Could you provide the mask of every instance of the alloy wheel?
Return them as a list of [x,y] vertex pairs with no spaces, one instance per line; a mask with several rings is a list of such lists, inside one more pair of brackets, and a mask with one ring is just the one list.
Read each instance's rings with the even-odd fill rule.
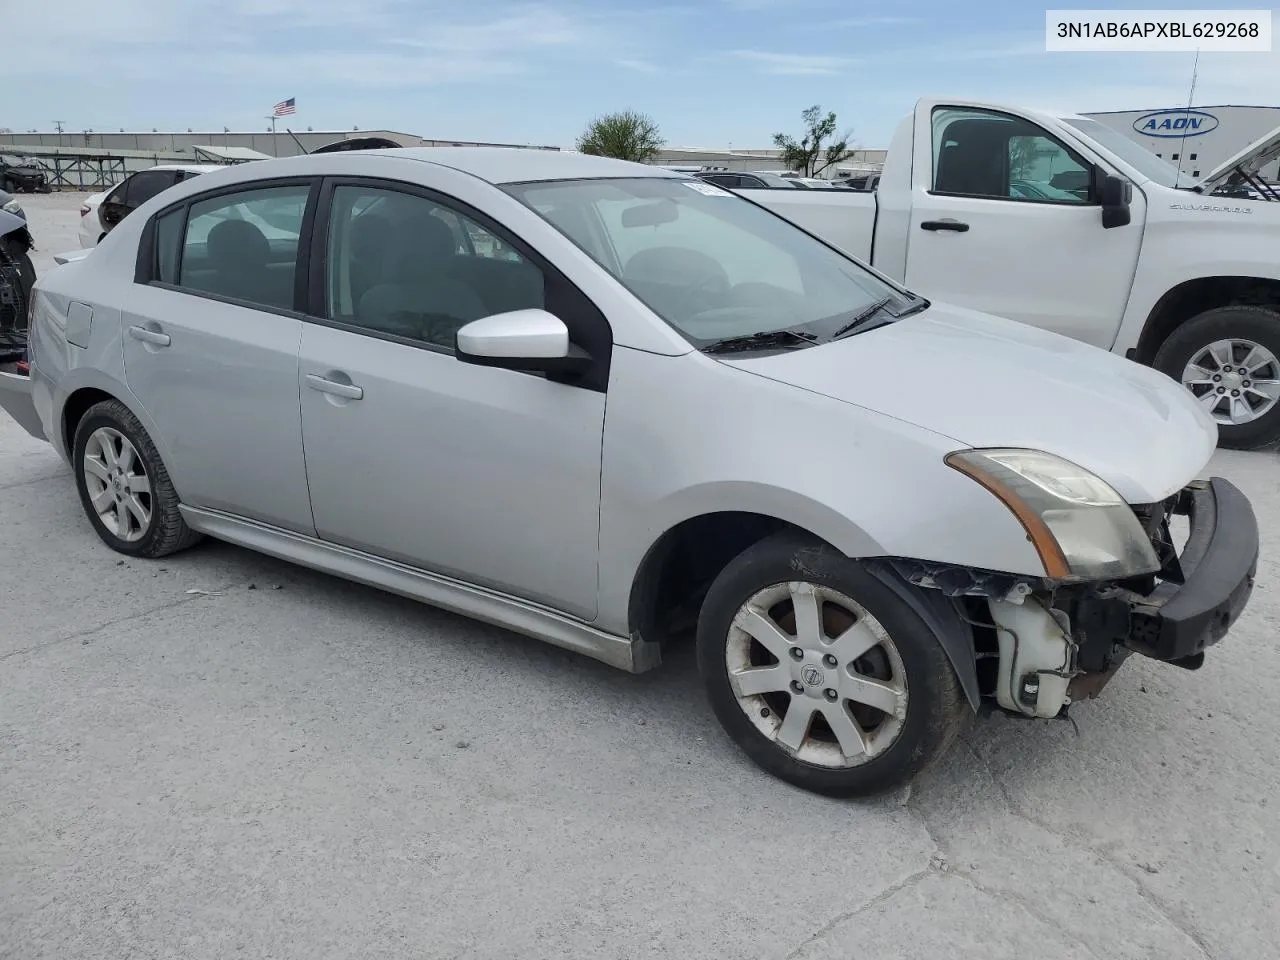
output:
[[1240,425],[1252,422],[1265,415],[1280,401],[1280,359],[1268,348],[1249,340],[1235,338],[1215,341],[1194,354],[1182,373],[1181,381],[1220,425]]
[[774,584],[757,592],[738,609],[726,641],[726,665],[732,690],[740,708],[762,734],[800,761],[830,768],[847,768],[866,763],[887,750],[901,734],[908,707],[906,672],[900,653],[882,624],[861,605],[837,590],[803,581]]
[[93,509],[104,527],[123,542],[136,542],[146,534],[151,525],[153,508],[151,485],[141,457],[129,439],[119,431],[106,426],[97,428],[88,438],[82,462],[83,476]]

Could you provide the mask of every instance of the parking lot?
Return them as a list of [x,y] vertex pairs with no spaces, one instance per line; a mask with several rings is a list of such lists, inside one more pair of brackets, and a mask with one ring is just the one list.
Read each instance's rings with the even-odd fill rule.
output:
[[[1073,707],[1071,722],[1023,722],[998,716],[972,724],[952,754],[908,789],[870,802],[835,802],[798,791],[758,771],[721,732],[700,692],[691,651],[676,651],[660,671],[636,677],[494,628],[212,541],[156,562],[122,559],[99,541],[82,512],[68,467],[6,417],[0,420],[0,510],[7,545],[0,563],[0,958],[45,958],[594,957],[765,958],[1056,958],[1266,960],[1280,951],[1280,454],[1218,452],[1211,466],[1253,498],[1264,549],[1254,599],[1238,626],[1195,673],[1133,657],[1097,700]],[[76,247],[78,194],[22,197],[37,245],[37,271],[53,269],[53,253]]]

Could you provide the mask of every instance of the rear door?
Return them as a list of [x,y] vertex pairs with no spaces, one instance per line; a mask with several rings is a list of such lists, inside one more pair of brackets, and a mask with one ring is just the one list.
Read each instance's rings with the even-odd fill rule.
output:
[[1109,229],[1103,227],[1099,202],[1090,186],[1095,160],[1032,120],[1002,109],[924,100],[916,109],[911,214],[905,284],[926,296],[1025,322],[1106,348],[1111,347],[1126,304],[1140,250],[1145,211],[1140,191],[1134,191],[1131,224]]
[[156,425],[168,455],[166,465],[184,503],[245,517],[305,534],[314,534],[304,468],[298,386],[298,354],[303,323],[298,305],[305,299],[307,211],[313,180],[260,181],[195,197],[158,215],[142,248],[152,251],[122,310],[123,347],[127,384]]

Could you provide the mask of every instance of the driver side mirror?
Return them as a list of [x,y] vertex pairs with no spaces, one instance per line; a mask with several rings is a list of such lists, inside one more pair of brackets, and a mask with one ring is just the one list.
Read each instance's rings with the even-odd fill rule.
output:
[[491,315],[466,324],[455,333],[455,354],[460,361],[477,365],[551,374],[574,374],[584,372],[592,363],[591,357],[579,347],[571,343],[567,326],[557,317],[542,309],[526,309]]
[[1132,184],[1126,179],[1106,172],[1099,167],[1093,169],[1093,192],[1102,209],[1102,226],[1107,229],[1128,225],[1131,221]]

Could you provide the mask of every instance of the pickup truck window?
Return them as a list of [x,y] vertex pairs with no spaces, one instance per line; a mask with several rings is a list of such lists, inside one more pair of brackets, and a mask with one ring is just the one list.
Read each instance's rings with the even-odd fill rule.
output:
[[[1070,118],[1063,121],[1087,138],[1098,144],[1102,152],[1112,153],[1145,176],[1159,185],[1170,188],[1191,186],[1184,175],[1180,175],[1178,169],[1148,150],[1101,123],[1090,119]],[[1193,174],[1193,182],[1197,175]]]
[[1091,203],[1089,165],[1053,136],[1025,120],[996,112],[974,109],[940,108],[934,111],[932,125],[934,141],[933,193],[1041,203],[1084,204]]
[[610,180],[576,180],[507,185],[506,190],[541,215],[600,264],[649,307],[699,347],[726,339],[799,328],[814,341],[832,336],[854,317],[882,299],[909,300],[911,296],[885,283],[859,265],[767,210],[702,180],[648,177]]

